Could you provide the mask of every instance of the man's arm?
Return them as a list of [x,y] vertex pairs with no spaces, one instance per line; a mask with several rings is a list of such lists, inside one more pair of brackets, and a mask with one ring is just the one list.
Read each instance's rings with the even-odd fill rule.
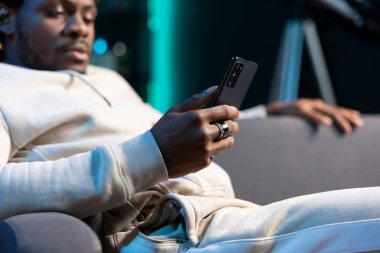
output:
[[[9,151],[0,158],[0,219],[22,213],[44,211],[56,211],[68,213],[80,218],[85,217],[97,212],[108,210],[123,204],[137,192],[145,190],[172,177],[177,177],[201,170],[210,164],[215,153],[229,148],[233,145],[234,140],[233,136],[218,141],[219,129],[212,122],[224,120],[228,125],[232,135],[238,131],[238,124],[232,121],[240,115],[236,108],[228,106],[219,106],[212,108],[200,109],[214,95],[215,89],[211,89],[203,93],[195,95],[183,103],[172,108],[150,131],[120,144],[110,144],[99,146],[94,150],[54,161],[47,161],[16,163],[8,163],[9,157]],[[2,127],[0,143],[10,143],[10,137],[6,130]]]
[[350,109],[337,106],[329,105],[325,103],[319,99],[307,99],[303,98],[290,103],[280,102],[275,102],[267,105],[266,108],[268,115],[277,115],[281,114],[296,115],[307,119],[317,124],[328,125],[332,125],[334,122],[344,133],[348,133],[352,132],[354,127],[360,127],[363,125],[363,121],[360,118],[360,114],[358,111]]
[[0,152],[0,163],[8,161],[10,155],[11,149],[11,141],[9,135],[9,130],[1,110],[0,111],[0,141],[1,145]]
[[[152,135],[149,131],[144,134],[117,145],[102,145],[92,151],[53,161],[16,163],[7,163],[8,157],[3,152],[0,163],[0,219],[22,213],[45,211],[56,211],[68,213],[77,217],[82,218],[100,211],[104,211],[123,204],[132,197],[134,193],[144,190],[160,182],[167,180],[166,168],[158,148]],[[9,141],[9,136],[0,129],[1,143]]]
[[329,105],[318,99],[312,99],[302,98],[292,102],[280,102],[280,101],[271,103],[264,106],[262,105],[244,110],[241,114],[242,118],[264,118],[269,115],[295,115],[307,119],[316,124],[329,125],[336,123],[339,128],[345,133],[349,133],[352,132],[353,128],[362,126],[363,122],[360,117],[360,112],[350,109],[342,107]]
[[[233,135],[240,129],[237,122],[233,121],[239,117],[239,112],[235,107],[224,105],[202,109],[211,99],[215,94],[217,86],[208,89],[202,93],[196,94],[181,104],[175,106],[170,110],[155,124],[151,130],[155,138],[163,156],[168,170],[169,177],[180,177],[200,170],[206,167],[212,162],[212,158],[215,153],[231,148],[234,143],[234,139]],[[220,131],[218,127],[212,123],[221,121],[225,122],[228,126],[228,131],[230,134],[227,138],[219,139]]]

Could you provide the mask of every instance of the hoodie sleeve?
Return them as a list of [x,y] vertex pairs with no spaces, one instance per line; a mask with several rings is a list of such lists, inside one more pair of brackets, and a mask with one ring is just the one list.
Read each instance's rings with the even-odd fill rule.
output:
[[97,212],[107,210],[122,205],[136,193],[151,187],[158,183],[169,179],[164,161],[153,136],[150,131],[117,145],[111,144],[99,146],[95,150],[54,161],[15,163],[7,163],[10,151],[10,138],[3,119],[0,130],[0,141],[1,145],[0,158],[0,220],[21,213],[44,211],[53,211],[64,212],[82,218]]
[[252,107],[241,111],[240,114],[240,119],[252,119],[252,118],[256,119],[265,118],[268,116],[267,113],[266,109],[264,105],[257,105],[259,106]]
[[7,126],[6,122],[2,113],[0,109],[0,141],[1,145],[0,150],[0,163],[6,162],[8,160],[11,150],[11,140],[9,134],[9,130]]

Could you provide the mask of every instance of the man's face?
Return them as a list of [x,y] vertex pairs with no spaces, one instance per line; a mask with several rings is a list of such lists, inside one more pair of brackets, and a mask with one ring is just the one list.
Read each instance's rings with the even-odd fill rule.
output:
[[57,70],[68,69],[77,71],[83,73],[85,72],[90,60],[94,38],[94,23],[97,13],[96,5],[94,0],[25,0],[24,4],[17,11],[14,15],[14,24],[15,30],[13,36],[8,40],[7,47],[9,49],[7,55],[7,61],[14,64],[42,70]]

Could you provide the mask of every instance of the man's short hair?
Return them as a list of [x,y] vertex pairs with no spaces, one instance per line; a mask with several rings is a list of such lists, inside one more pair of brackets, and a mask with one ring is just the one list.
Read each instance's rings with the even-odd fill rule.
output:
[[24,2],[24,0],[0,0],[0,4],[4,4],[10,7],[17,8],[19,8]]
[[[9,7],[17,9],[21,7],[24,2],[24,0],[0,0],[0,4],[5,5]],[[0,33],[0,61],[3,61],[4,59],[4,45],[5,41],[4,34],[2,33]]]
[[[0,0],[0,4],[5,5],[9,7],[17,9],[21,7],[24,2],[24,0]],[[0,32],[0,61],[4,60],[4,55],[3,55],[5,39],[4,36],[4,34]],[[94,1],[98,4],[101,0],[96,0]]]

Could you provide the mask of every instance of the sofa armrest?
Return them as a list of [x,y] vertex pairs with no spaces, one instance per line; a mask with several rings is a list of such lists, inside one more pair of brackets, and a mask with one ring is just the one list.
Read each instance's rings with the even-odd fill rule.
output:
[[236,137],[235,145],[231,150],[218,154],[215,161],[228,171],[230,175],[237,197],[261,204],[265,204],[291,197],[324,191],[348,188],[376,186],[380,181],[380,157],[379,153],[380,141],[380,115],[363,117],[364,123],[363,127],[355,130],[352,134],[344,135],[338,131],[336,127],[315,126],[301,119],[293,117],[277,117],[261,119],[240,120],[240,130]]
[[82,221],[71,216],[60,213],[47,212],[45,213],[37,213],[25,214],[11,217],[5,220],[0,222],[0,251],[10,253],[46,253],[50,252],[59,253],[87,253],[102,252],[101,244],[95,233]]

